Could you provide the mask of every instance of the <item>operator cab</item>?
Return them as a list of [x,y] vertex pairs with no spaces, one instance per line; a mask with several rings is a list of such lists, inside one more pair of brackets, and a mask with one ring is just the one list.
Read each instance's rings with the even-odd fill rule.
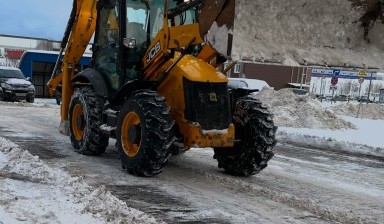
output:
[[[118,1],[103,0],[99,2],[98,21],[95,36],[94,53],[93,60],[95,69],[102,73],[106,77],[110,90],[115,91],[129,81],[139,79],[143,68],[142,60],[151,42],[156,36],[162,28],[163,30],[165,5],[163,0],[124,0],[119,8]],[[170,26],[189,24],[196,22],[196,10],[193,8],[184,12],[169,21]],[[176,0],[178,1],[169,1],[169,8],[174,9],[185,1]]]

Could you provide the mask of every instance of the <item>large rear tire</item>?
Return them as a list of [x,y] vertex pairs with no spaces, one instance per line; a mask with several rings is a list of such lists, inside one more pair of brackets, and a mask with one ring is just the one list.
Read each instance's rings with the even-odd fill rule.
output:
[[218,167],[224,169],[226,173],[237,176],[250,176],[258,173],[266,167],[267,167],[267,163],[273,156],[272,148],[276,145],[275,135],[277,128],[273,122],[273,116],[264,105],[256,99],[249,97],[239,98],[237,101],[233,116],[233,122],[235,126],[235,139],[238,140],[233,148],[214,148],[214,158],[218,160]]
[[109,137],[102,133],[99,127],[103,124],[102,113],[102,107],[104,103],[104,100],[98,97],[95,92],[91,87],[83,87],[79,88],[76,88],[70,102],[69,115],[70,138],[73,146],[78,153],[88,155],[99,155],[105,152],[108,143]]
[[171,155],[170,148],[174,140],[173,127],[174,123],[171,117],[169,108],[165,103],[165,99],[159,95],[155,91],[145,90],[140,90],[133,93],[131,97],[127,99],[122,107],[118,116],[117,135],[117,149],[121,159],[123,168],[127,169],[130,174],[140,176],[153,176],[161,172],[169,157]]

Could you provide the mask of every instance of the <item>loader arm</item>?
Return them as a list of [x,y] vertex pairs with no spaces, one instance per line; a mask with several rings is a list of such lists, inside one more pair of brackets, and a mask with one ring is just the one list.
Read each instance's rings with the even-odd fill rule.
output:
[[[86,49],[95,30],[96,25],[97,13],[96,8],[97,0],[74,0],[71,14],[61,46],[61,50],[50,80],[47,84],[49,95],[54,96],[58,84],[62,83],[62,91],[61,122],[68,120],[68,112],[70,100],[73,93],[73,84],[71,81],[74,75],[75,70],[74,69],[79,62]],[[61,65],[60,64],[63,51],[65,53]]]

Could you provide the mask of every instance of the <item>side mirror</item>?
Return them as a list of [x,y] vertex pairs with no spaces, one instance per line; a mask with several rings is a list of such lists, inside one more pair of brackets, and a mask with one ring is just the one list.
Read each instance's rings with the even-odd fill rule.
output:
[[31,81],[31,77],[27,77],[26,79],[27,81]]
[[136,47],[136,39],[134,38],[124,38],[123,43],[124,46],[128,48],[132,49]]

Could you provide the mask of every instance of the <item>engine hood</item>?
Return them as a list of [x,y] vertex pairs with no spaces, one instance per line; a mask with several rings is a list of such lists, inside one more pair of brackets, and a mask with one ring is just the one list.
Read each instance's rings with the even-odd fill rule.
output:
[[6,83],[10,85],[32,85],[32,83],[31,82],[24,79],[12,78],[0,78],[0,81]]

